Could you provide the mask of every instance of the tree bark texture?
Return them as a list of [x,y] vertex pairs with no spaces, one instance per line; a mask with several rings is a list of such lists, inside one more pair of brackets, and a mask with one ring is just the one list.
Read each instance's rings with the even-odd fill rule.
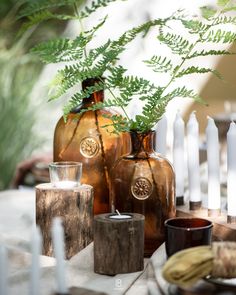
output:
[[52,219],[58,216],[62,218],[64,227],[65,237],[65,255],[67,259],[69,259],[89,244],[93,239],[93,188],[88,185],[82,185],[76,188],[70,189],[53,188],[51,184],[41,184],[36,187],[36,224],[40,226],[43,238],[43,255],[53,256],[53,250],[51,236],[51,231]]
[[136,272],[143,270],[144,242],[144,215],[132,213],[126,213],[133,217],[130,219],[111,219],[108,217],[115,214],[102,214],[94,216],[94,271],[99,274],[114,275],[124,273]]

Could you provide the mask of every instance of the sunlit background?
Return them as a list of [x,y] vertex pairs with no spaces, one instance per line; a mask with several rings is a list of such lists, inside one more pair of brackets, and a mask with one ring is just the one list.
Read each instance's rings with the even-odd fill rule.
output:
[[[64,97],[52,102],[48,102],[48,85],[60,65],[43,65],[37,57],[28,53],[30,48],[40,41],[47,40],[59,36],[65,36],[74,37],[79,34],[81,27],[79,21],[62,22],[54,21],[47,22],[25,33],[21,38],[16,37],[23,20],[17,19],[20,8],[24,3],[16,0],[1,0],[0,20],[0,97],[0,190],[6,189],[13,185],[21,184],[18,167],[24,167],[20,170],[27,170],[27,162],[29,166],[33,163],[27,161],[46,162],[50,160],[52,152],[53,133],[56,123],[62,114],[62,108],[68,97]],[[224,81],[219,80],[211,75],[189,75],[187,80],[181,81],[197,91],[207,102],[208,106],[196,104],[186,99],[176,99],[169,104],[166,115],[168,120],[168,134],[167,141],[170,149],[172,140],[172,128],[173,120],[179,108],[186,122],[191,111],[196,109],[201,133],[205,131],[207,115],[214,116],[225,111],[225,106],[234,107],[236,89],[235,58],[226,56],[222,58],[209,57],[203,65],[215,67],[224,76]],[[168,16],[178,9],[183,8],[191,15],[199,14],[199,7],[203,5],[214,5],[215,1],[198,0],[166,1],[154,0],[128,0],[115,2],[105,9],[100,9],[83,24],[85,29],[90,28],[101,18],[108,14],[108,20],[104,27],[98,32],[97,37],[94,41],[98,45],[109,38],[113,39],[121,35],[124,31],[150,19]],[[149,58],[154,54],[168,54],[167,48],[159,45],[156,37],[157,32],[153,29],[144,40],[141,36],[129,45],[130,49],[121,56],[120,63],[124,65],[132,75],[140,75],[154,81],[163,83],[166,77],[162,74],[156,74],[146,67],[142,61]],[[136,102],[130,105],[129,112],[132,117],[141,110],[141,105]],[[34,186],[34,178],[39,177],[37,169],[23,181]],[[82,6],[88,1],[84,0]],[[230,49],[235,52],[235,47]],[[231,100],[231,104],[225,102]],[[40,176],[43,181],[43,173]],[[110,97],[107,92],[106,97]]]

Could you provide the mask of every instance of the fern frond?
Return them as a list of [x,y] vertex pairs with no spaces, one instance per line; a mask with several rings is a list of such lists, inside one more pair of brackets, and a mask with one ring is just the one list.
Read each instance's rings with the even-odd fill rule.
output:
[[229,31],[224,31],[220,29],[219,29],[216,31],[212,30],[208,32],[208,33],[204,38],[203,36],[202,41],[209,42],[218,43],[222,42],[223,43],[231,43],[235,41],[236,39],[236,33]]
[[203,17],[208,20],[212,18],[216,13],[217,12],[216,9],[213,8],[208,6],[202,6],[204,7],[200,7],[201,11]]
[[54,8],[70,5],[73,5],[78,0],[41,0],[39,1],[27,1],[27,6],[23,9],[21,11],[19,15],[20,19],[22,17],[30,16],[38,13],[49,9]]
[[201,103],[205,103],[203,99],[191,89],[187,89],[187,87],[183,86],[184,87],[179,87],[173,90],[169,93],[162,97],[161,101],[168,101],[168,102],[174,98],[180,97],[185,98],[191,98]]
[[39,24],[44,21],[53,19],[56,20],[62,20],[64,21],[76,19],[79,17],[75,16],[67,15],[55,14],[53,13],[48,10],[45,10],[38,12],[30,16],[29,16],[27,21],[23,23],[18,33],[18,36],[20,36],[27,30],[35,25]]
[[232,0],[217,0],[217,5],[223,7],[224,7]]
[[226,8],[222,11],[224,12],[228,12],[235,11],[236,10],[236,6],[233,6]]
[[116,115],[104,114],[103,116],[106,118],[110,119],[112,122],[111,124],[102,126],[103,128],[107,128],[113,126],[114,130],[113,132],[117,134],[121,133],[122,132],[130,132],[128,131],[132,130],[132,124],[133,120],[126,120],[128,119],[120,115]]
[[166,73],[171,71],[173,67],[172,61],[170,60],[166,57],[156,56],[155,55],[151,57],[151,59],[143,61],[149,66],[147,67],[151,67],[154,72],[164,72]]
[[203,22],[196,20],[191,20],[181,19],[181,21],[184,27],[187,28],[189,33],[192,34],[202,34],[206,32],[209,29],[210,25],[206,24],[203,23]]
[[53,63],[71,61],[80,59],[83,57],[84,49],[87,44],[92,38],[92,36],[86,36],[86,37],[81,33],[77,38],[73,40],[67,39],[57,39],[42,43],[34,47],[31,51],[32,52],[37,54],[43,62],[48,63]]
[[198,74],[209,73],[209,72],[214,74],[216,76],[221,79],[222,77],[218,71],[210,69],[211,68],[202,68],[194,66],[191,66],[178,72],[175,77],[178,78],[182,77],[186,75],[193,74]]
[[175,54],[183,55],[189,52],[191,49],[193,45],[187,40],[182,37],[182,36],[174,34],[168,33],[166,35],[162,34],[158,36],[159,41],[167,45],[172,51]]
[[202,50],[200,51],[195,51],[190,55],[185,58],[187,59],[191,59],[197,57],[206,56],[217,55],[215,56],[226,55],[232,55],[236,54],[236,53],[227,51],[225,50],[213,50],[205,51],[207,50]]
[[[92,1],[91,5],[89,6],[85,6],[85,8],[81,11],[79,15],[81,20],[82,19],[88,17],[90,15],[98,9],[102,7],[106,7],[107,6],[112,2],[116,2],[118,0],[95,0],[97,1]],[[121,0],[123,1],[125,0]]]
[[[220,16],[215,18],[213,22],[213,25],[226,24],[231,24],[235,25],[236,23],[236,17],[229,16],[223,15]],[[236,6],[235,9],[236,11]]]
[[[103,90],[105,90],[105,85],[102,81],[97,83],[93,86],[90,86],[85,89],[86,90],[81,90],[81,91],[77,93],[72,96],[67,104],[63,107],[64,118],[67,118],[68,114],[77,107],[81,103],[84,98],[88,98],[92,93],[97,92]],[[97,110],[98,109],[103,107],[98,105],[98,104],[94,105],[97,106]]]

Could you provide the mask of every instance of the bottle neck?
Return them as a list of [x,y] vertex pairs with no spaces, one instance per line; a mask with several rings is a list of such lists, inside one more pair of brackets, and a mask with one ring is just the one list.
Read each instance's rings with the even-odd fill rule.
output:
[[[104,90],[100,90],[100,91],[95,92],[90,95],[90,96],[83,99],[83,105],[87,106],[86,107],[92,104],[95,104],[99,102],[103,102],[104,100]],[[82,82],[82,90],[85,91],[86,89],[87,88],[95,85],[98,83],[103,81],[103,78],[99,78],[99,77],[97,78],[91,78],[87,79]]]
[[150,131],[145,133],[141,133],[133,132],[134,131],[130,132],[131,138],[131,153],[136,155],[137,156],[146,157],[148,153],[149,154],[153,152],[154,152],[154,139],[155,131]]

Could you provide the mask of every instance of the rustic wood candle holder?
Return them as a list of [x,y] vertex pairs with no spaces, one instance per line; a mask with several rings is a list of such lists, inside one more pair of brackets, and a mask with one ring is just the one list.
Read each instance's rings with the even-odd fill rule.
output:
[[124,213],[133,217],[129,219],[111,219],[108,217],[115,214],[101,214],[94,217],[94,269],[95,273],[110,275],[125,273],[135,272],[143,270],[144,264],[143,260],[144,252],[144,215],[132,213]]
[[49,256],[53,256],[53,250],[51,236],[51,227],[53,218],[58,216],[62,217],[65,235],[65,255],[67,259],[69,259],[89,244],[93,239],[93,188],[88,185],[82,185],[78,187],[69,189],[65,189],[53,187],[50,183],[36,185],[36,224],[40,226],[43,238],[43,255]]

